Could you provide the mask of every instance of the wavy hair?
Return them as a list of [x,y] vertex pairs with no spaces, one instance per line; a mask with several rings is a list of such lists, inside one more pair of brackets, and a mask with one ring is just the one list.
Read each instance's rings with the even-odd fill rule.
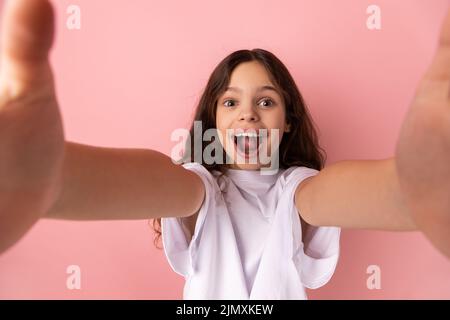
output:
[[[202,127],[202,136],[206,130],[216,128],[216,112],[218,99],[225,91],[230,81],[233,70],[240,64],[245,62],[256,61],[264,66],[273,84],[279,88],[285,105],[287,122],[290,123],[290,131],[284,133],[279,146],[279,166],[282,170],[294,166],[303,166],[319,170],[323,169],[326,159],[326,153],[319,145],[318,136],[314,123],[301,94],[293,78],[284,64],[272,53],[266,50],[258,48],[251,50],[239,50],[230,54],[221,61],[212,72],[197,106],[192,124],[189,131],[190,137],[194,137],[194,121],[201,121]],[[219,164],[215,163],[211,164],[201,163],[209,172],[216,170],[220,172],[219,178],[226,173],[226,155],[223,151],[224,160]],[[157,247],[161,236],[161,218],[153,219],[153,228],[156,234],[154,242]],[[186,152],[178,163],[194,162],[195,152]],[[194,139],[188,139],[185,146],[185,150],[194,150]],[[206,146],[212,142],[202,140],[202,154]]]

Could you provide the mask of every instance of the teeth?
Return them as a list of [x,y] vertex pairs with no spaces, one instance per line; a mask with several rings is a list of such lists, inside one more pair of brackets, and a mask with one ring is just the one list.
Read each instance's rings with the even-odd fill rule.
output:
[[235,137],[262,137],[262,134],[257,134],[253,132],[247,132],[243,133],[239,133],[235,134]]

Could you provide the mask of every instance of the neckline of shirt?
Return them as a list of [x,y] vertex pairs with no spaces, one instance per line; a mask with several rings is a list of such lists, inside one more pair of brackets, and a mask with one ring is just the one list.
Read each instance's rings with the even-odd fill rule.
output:
[[251,181],[268,182],[273,183],[277,180],[279,176],[283,169],[268,171],[264,174],[259,170],[234,169],[228,168],[226,175],[230,177],[232,180],[245,181]]

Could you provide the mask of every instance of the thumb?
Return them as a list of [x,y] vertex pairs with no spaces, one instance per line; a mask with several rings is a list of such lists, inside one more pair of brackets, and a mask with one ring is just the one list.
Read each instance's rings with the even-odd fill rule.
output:
[[48,54],[53,41],[54,29],[54,18],[52,6],[47,0],[8,0],[4,6],[1,39],[1,61],[0,84],[1,90],[6,90],[11,94],[19,94],[24,89],[33,84],[37,84],[51,78],[51,74],[48,63]]
[[[450,6],[441,27],[438,45],[431,63],[419,83],[416,91],[415,98],[418,105],[428,105],[427,109],[430,109],[430,101],[440,101],[434,104],[437,107],[444,107],[447,109],[446,104],[442,104],[441,102],[450,102]],[[442,112],[438,108],[438,112]],[[447,110],[444,112],[448,113]]]
[[445,82],[450,85],[450,6],[441,27],[439,40],[437,49],[435,55],[429,68],[426,74],[426,79]]

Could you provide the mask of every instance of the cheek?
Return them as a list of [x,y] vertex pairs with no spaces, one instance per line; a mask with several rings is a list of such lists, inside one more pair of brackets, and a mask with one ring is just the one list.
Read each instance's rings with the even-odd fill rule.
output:
[[215,124],[217,129],[223,131],[225,129],[224,126],[224,118],[221,112],[216,112],[216,119]]
[[231,128],[233,123],[232,119],[233,118],[228,115],[224,115],[223,113],[219,112],[217,112],[216,115],[216,126],[217,130],[221,132],[223,136],[224,134],[225,136],[226,130]]
[[226,137],[228,127],[227,126],[223,126],[225,125],[219,121],[216,121],[216,133],[219,140],[223,148],[226,148],[227,144],[227,135]]
[[228,114],[221,109],[222,108],[217,108],[216,111],[216,123],[217,127],[222,127],[227,124],[226,123],[230,117],[230,115],[226,115]]

